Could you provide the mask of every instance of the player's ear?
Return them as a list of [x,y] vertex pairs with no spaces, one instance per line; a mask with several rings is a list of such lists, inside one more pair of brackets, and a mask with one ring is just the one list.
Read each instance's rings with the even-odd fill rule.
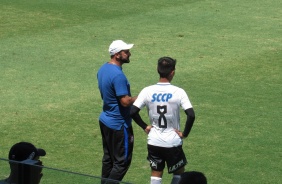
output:
[[169,75],[174,76],[175,74],[175,70],[171,71],[171,74]]

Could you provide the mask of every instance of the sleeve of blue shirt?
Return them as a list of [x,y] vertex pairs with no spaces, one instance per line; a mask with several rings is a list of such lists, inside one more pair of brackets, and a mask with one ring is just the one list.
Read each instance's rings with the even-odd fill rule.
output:
[[125,75],[124,74],[120,74],[116,76],[113,80],[114,87],[116,95],[117,96],[119,97],[122,96],[126,95],[131,96],[130,91],[130,85]]

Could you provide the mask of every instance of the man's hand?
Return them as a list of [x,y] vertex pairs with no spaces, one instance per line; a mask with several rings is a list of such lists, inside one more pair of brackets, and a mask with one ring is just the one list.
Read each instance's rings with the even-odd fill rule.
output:
[[176,129],[175,128],[175,132],[178,134],[181,139],[187,138],[185,137],[184,137],[182,132]]
[[148,125],[144,130],[148,135],[150,131],[152,127],[153,126],[149,125]]

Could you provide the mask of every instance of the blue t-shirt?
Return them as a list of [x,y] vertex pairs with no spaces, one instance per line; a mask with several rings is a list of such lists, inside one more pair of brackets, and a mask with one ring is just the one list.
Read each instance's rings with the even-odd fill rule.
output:
[[130,107],[124,107],[121,105],[118,97],[125,95],[131,96],[130,91],[130,85],[120,66],[115,65],[107,63],[102,65],[97,74],[98,82],[98,86],[100,91],[101,97],[103,100],[103,110],[100,115],[99,120],[108,127],[117,130],[121,130],[122,126],[129,127],[131,126]]

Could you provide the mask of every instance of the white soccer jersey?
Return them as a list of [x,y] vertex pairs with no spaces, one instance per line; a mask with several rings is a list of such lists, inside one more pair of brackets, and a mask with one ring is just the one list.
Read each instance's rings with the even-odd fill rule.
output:
[[163,147],[174,147],[182,145],[182,140],[175,131],[174,129],[180,130],[180,106],[184,110],[192,107],[191,103],[185,91],[182,89],[169,83],[157,83],[157,84],[150,86],[144,88],[139,94],[136,100],[133,105],[141,109],[146,106],[147,108],[150,121],[152,128],[148,136],[148,144]]

